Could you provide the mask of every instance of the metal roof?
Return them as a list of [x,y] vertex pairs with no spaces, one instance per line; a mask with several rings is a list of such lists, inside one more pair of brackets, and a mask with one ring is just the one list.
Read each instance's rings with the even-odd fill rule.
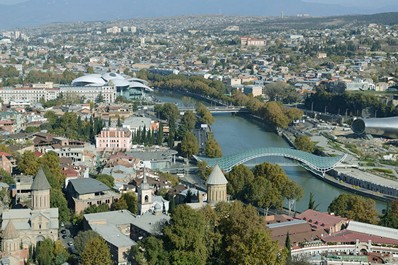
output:
[[283,227],[289,226],[302,224],[306,224],[307,222],[304,220],[292,220],[294,221],[289,221],[278,223],[268,224],[267,227],[271,229]]
[[41,167],[35,177],[31,186],[31,190],[50,190],[51,188],[51,187],[42,168]]
[[206,184],[209,185],[218,185],[227,184],[228,182],[223,173],[218,165],[215,165],[208,179],[207,180]]
[[80,178],[76,179],[73,179],[69,180],[70,184],[72,185],[74,189],[79,195],[86,194],[95,193],[110,190],[110,188],[101,182],[95,179],[91,178]]

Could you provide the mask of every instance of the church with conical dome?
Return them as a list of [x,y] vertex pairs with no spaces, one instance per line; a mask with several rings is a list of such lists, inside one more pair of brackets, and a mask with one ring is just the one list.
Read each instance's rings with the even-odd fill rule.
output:
[[207,180],[206,184],[207,186],[207,202],[210,204],[215,204],[219,202],[227,201],[227,186],[228,182],[220,168],[217,164],[213,169],[210,175]]
[[54,240],[54,241],[58,239],[59,218],[58,208],[50,208],[50,191],[51,187],[43,170],[39,169],[38,173],[35,176],[31,187],[32,203],[32,209],[7,209],[3,210],[1,228],[2,228],[1,239],[1,251],[7,255],[11,255],[15,252],[30,246],[36,246],[37,243],[47,238]]

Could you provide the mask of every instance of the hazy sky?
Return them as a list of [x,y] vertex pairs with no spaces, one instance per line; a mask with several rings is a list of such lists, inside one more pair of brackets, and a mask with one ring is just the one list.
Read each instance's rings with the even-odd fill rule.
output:
[[356,6],[373,7],[375,8],[381,5],[392,5],[397,3],[397,0],[348,0],[350,1],[344,0],[304,0],[307,2],[321,3],[330,4],[339,4],[345,6]]
[[26,0],[0,0],[0,4],[3,4],[10,5],[18,3],[28,1]]

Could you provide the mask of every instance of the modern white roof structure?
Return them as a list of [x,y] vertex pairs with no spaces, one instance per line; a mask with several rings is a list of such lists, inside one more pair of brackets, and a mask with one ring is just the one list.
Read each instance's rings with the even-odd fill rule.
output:
[[208,185],[223,185],[228,183],[228,182],[220,168],[218,164],[216,165],[215,165],[206,183]]
[[140,88],[144,89],[148,91],[153,91],[153,89],[147,86],[147,81],[141,79],[135,78],[127,78],[117,73],[112,72],[110,73],[106,73],[101,75],[99,74],[88,74],[77,78],[72,81],[72,86],[98,86],[113,85],[117,87],[126,88]]
[[381,226],[375,225],[359,222],[354,221],[350,221],[347,230],[360,233],[388,238],[393,239],[398,239],[398,229],[395,229]]

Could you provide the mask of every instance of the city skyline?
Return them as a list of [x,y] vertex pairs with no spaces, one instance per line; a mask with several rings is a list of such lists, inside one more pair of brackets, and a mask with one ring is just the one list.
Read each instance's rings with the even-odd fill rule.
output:
[[[300,13],[315,17],[324,16],[359,14],[369,14],[398,11],[398,4],[391,0],[379,0],[376,5],[374,1],[367,0],[363,1],[351,1],[347,3],[341,0],[296,0],[276,1],[272,0],[262,1],[248,0],[243,7],[238,0],[221,0],[214,2],[207,0],[189,0],[185,1],[177,0],[163,1],[157,0],[139,1],[119,0],[111,6],[106,0],[89,0],[85,1],[69,0],[48,1],[40,0],[19,0],[15,1],[5,0],[0,0],[0,27],[4,29],[39,25],[57,22],[71,22],[112,20],[146,18],[179,16],[202,15],[212,14],[234,16],[278,16],[283,12],[285,16],[296,16]],[[156,10],[152,6],[157,6]]]

